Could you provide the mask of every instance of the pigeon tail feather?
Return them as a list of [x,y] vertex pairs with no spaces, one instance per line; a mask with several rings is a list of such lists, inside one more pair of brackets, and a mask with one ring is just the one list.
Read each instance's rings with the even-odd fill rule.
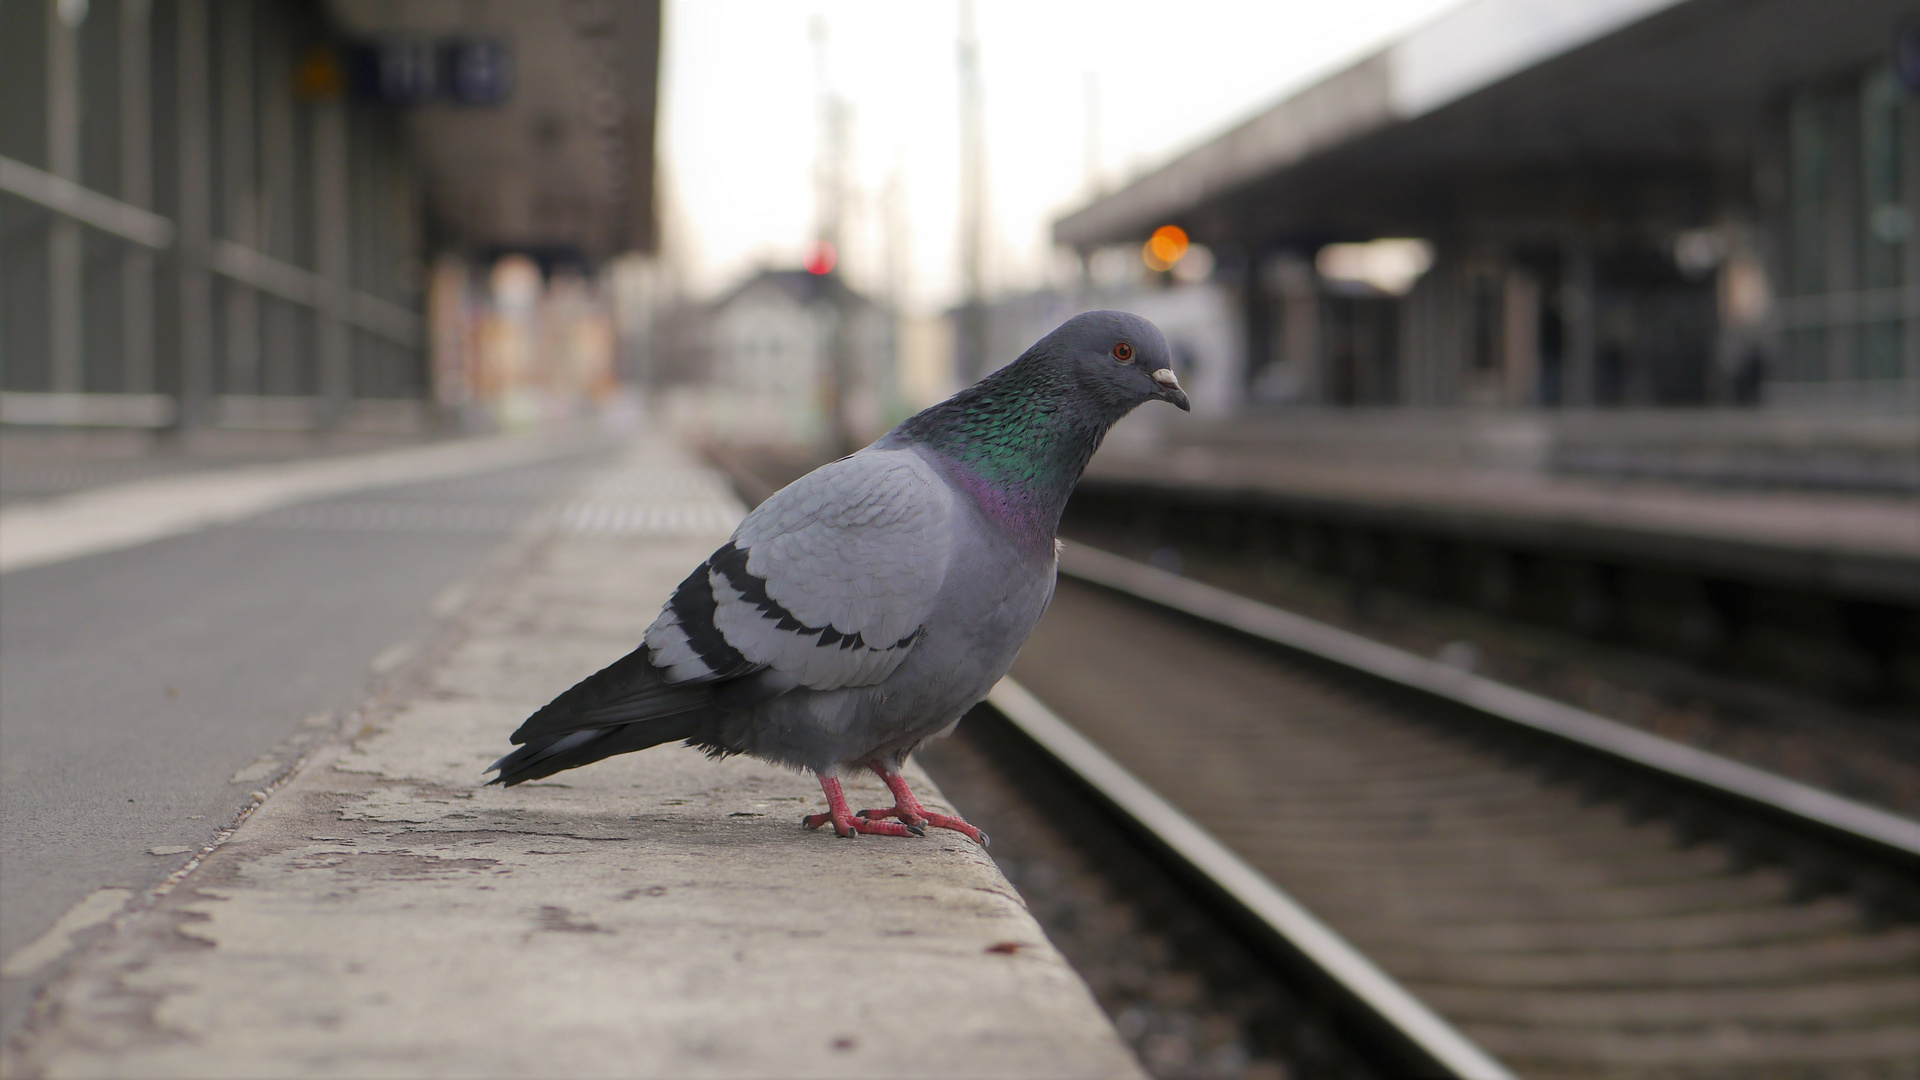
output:
[[594,729],[603,729],[701,710],[712,702],[713,683],[674,684],[666,682],[651,662],[645,645],[591,676],[587,677],[530,716],[510,738],[513,744],[529,744],[543,738]]
[[713,717],[708,711],[678,714],[616,727],[588,729],[531,741],[503,757],[490,768],[500,774],[488,783],[510,787],[617,755],[638,751],[675,740],[697,741],[709,731]]

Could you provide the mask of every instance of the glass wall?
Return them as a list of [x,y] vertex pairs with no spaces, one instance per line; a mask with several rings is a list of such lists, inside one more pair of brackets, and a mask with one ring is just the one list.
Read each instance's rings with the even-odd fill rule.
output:
[[421,188],[398,112],[348,93],[340,37],[316,0],[152,3],[148,0],[14,0],[0,4],[0,395],[0,413],[34,423],[302,426],[331,422],[370,399],[420,400],[427,393],[419,299],[423,286]]
[[1778,232],[1781,259],[1780,352],[1773,385],[1777,397],[1871,402],[1905,400],[1920,388],[1920,282],[1913,232],[1917,212],[1916,131],[1920,129],[1920,106],[1888,67],[1877,67],[1843,82],[1800,88],[1787,101],[1784,120],[1786,197]]

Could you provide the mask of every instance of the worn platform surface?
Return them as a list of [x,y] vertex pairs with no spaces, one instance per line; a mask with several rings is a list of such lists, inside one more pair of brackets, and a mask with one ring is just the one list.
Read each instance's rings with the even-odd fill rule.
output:
[[[814,780],[746,760],[717,762],[668,746],[509,790],[477,784],[517,723],[556,692],[632,647],[671,587],[724,536],[713,524],[739,511],[719,482],[657,444],[600,478],[489,581],[477,583],[465,618],[421,653],[340,739],[313,754],[232,833],[94,944],[49,991],[4,1060],[7,1077],[804,1076],[1108,1077],[1141,1075],[1128,1050],[985,853],[957,834],[845,840],[797,827],[822,802]],[[852,783],[856,805],[885,804],[878,783]],[[924,777],[910,773],[930,806],[945,803]]]

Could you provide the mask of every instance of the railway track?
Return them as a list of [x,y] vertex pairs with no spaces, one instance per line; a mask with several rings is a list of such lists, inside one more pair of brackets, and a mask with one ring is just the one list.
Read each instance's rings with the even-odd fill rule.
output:
[[1069,553],[1053,608],[1014,668],[1018,687],[999,690],[991,703],[1244,922],[1261,924],[1284,961],[1335,992],[1356,1036],[1385,1067],[1461,1075],[1567,1076],[1912,1077],[1920,1074],[1920,927],[1912,920],[1920,825],[1559,707],[1509,691],[1374,645],[1295,619],[1233,597],[1083,548]]

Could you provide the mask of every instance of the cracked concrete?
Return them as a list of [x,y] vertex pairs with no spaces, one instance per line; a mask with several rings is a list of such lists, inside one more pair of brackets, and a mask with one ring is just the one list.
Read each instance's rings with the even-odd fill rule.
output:
[[[1129,1052],[989,858],[962,837],[936,829],[927,839],[839,838],[797,827],[821,799],[813,779],[747,760],[717,762],[668,746],[504,791],[477,783],[517,722],[559,690],[631,648],[667,593],[722,537],[552,537],[473,609],[454,639],[420,651],[401,691],[351,741],[319,750],[189,874],[91,948],[48,990],[27,1030],[7,1048],[5,1074],[18,1077],[805,1076],[1138,1077]],[[623,468],[651,477],[691,468],[671,447],[643,446]],[[863,806],[889,802],[878,782],[854,781],[849,794]],[[951,809],[922,774],[911,777],[929,806]]]

